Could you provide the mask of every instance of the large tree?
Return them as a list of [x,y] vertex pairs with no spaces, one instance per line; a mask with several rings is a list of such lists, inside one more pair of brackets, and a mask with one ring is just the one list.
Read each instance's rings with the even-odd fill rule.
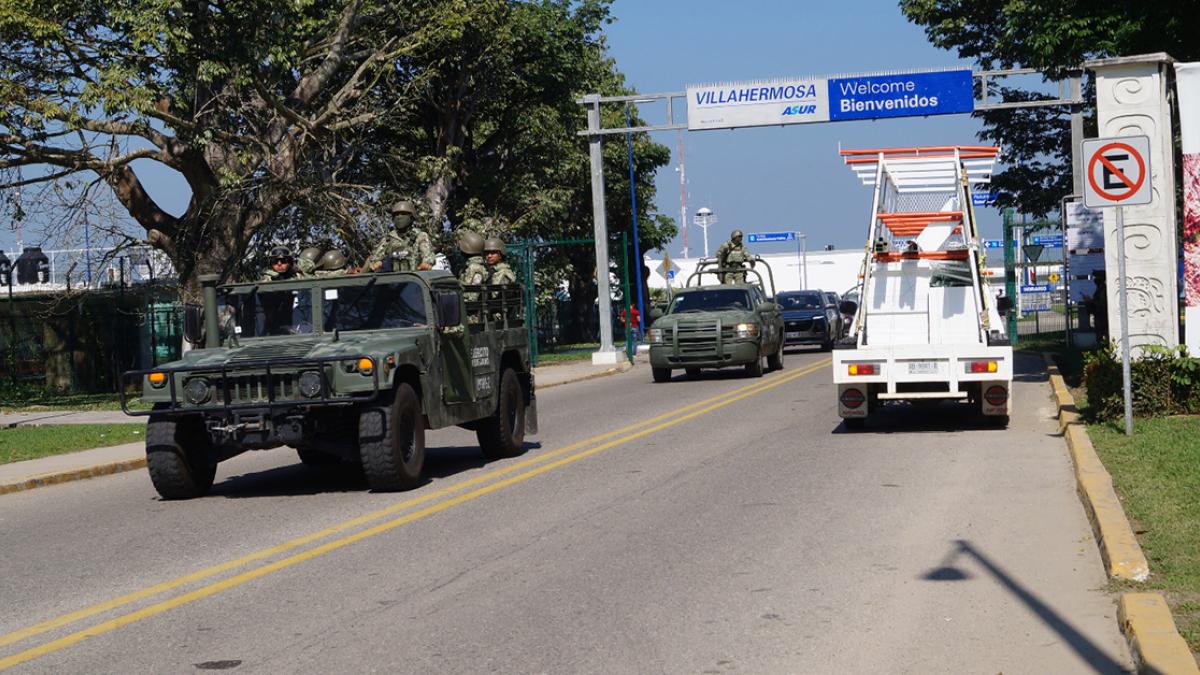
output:
[[[962,58],[973,59],[983,69],[1025,67],[1046,71],[1052,80],[1061,78],[1066,70],[1080,66],[1086,59],[1164,51],[1181,60],[1200,59],[1200,43],[1194,39],[1194,17],[1200,14],[1200,3],[1196,0],[1118,0],[1110,2],[1091,2],[1084,0],[900,0],[900,9],[909,20],[923,27],[932,44],[955,52]],[[1037,108],[1024,110],[981,113],[985,125],[980,137],[1005,144],[1009,168],[997,174],[993,182],[1004,194],[1002,200],[1030,214],[1043,215],[1055,210],[1060,199],[1071,192],[1070,111],[1060,108]],[[999,92],[1006,100],[1033,100],[1048,96],[1008,86]]]

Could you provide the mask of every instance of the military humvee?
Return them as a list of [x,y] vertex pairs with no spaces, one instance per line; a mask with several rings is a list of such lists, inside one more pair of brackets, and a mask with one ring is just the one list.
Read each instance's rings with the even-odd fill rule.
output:
[[475,431],[483,454],[490,459],[521,454],[525,433],[536,434],[536,401],[521,286],[464,286],[447,271],[424,271],[328,277],[217,286],[216,277],[202,277],[204,307],[190,307],[184,320],[188,341],[204,345],[185,353],[182,359],[151,370],[125,373],[125,384],[141,383],[143,400],[154,404],[150,411],[123,410],[130,415],[149,414],[146,442],[148,469],[157,492],[168,500],[203,496],[213,483],[217,463],[248,450],[293,446],[304,464],[316,467],[347,461],[360,461],[369,485],[375,490],[405,490],[421,483],[426,431],[456,425]]
[[[755,255],[755,264],[767,269],[772,294],[767,294],[762,275],[754,268],[719,268],[716,260],[701,260],[695,272],[689,276],[684,288],[674,293],[665,313],[658,310],[652,313],[653,324],[647,332],[653,381],[660,382],[670,380],[672,369],[683,368],[689,376],[697,376],[702,368],[744,367],[748,376],[762,376],[764,356],[771,370],[783,368],[784,331],[781,308],[769,299],[774,295],[773,274],[765,261]],[[730,273],[746,273],[746,283],[703,284],[704,275],[713,275],[720,279]]]

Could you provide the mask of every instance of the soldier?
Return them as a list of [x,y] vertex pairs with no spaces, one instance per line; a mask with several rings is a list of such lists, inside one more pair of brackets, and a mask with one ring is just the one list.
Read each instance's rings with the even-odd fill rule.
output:
[[515,283],[516,279],[515,273],[505,260],[505,243],[498,237],[491,237],[486,240],[484,245],[485,261],[490,271],[489,278],[489,283],[493,285],[501,285]]
[[474,231],[464,230],[459,235],[458,239],[459,247],[463,254],[467,256],[466,264],[459,276],[461,283],[468,285],[480,285],[488,283],[491,274],[489,269],[485,263],[482,255],[484,251],[484,238]]
[[325,253],[320,259],[317,264],[317,268],[313,275],[320,277],[341,276],[347,273],[346,264],[347,260],[344,254],[340,250],[334,249]]
[[259,281],[267,281],[286,280],[300,278],[308,276],[296,268],[294,256],[290,248],[281,244],[272,248],[269,253],[269,264],[260,277]]
[[[730,239],[719,247],[716,253],[719,269],[732,268],[744,269],[747,262],[754,268],[754,261],[752,256],[742,243],[743,235],[741,229],[732,231]],[[744,271],[735,271],[731,272],[718,272],[721,283],[745,283],[746,275]]]
[[322,256],[322,250],[317,247],[310,246],[302,250],[295,263],[297,269],[301,272],[307,275],[312,275],[318,268],[318,262]]
[[392,258],[392,271],[415,271],[432,269],[437,259],[429,236],[425,231],[412,227],[416,209],[411,201],[401,200],[388,207],[393,219],[393,227],[375,247],[364,265],[366,271],[379,271],[383,268],[385,258]]

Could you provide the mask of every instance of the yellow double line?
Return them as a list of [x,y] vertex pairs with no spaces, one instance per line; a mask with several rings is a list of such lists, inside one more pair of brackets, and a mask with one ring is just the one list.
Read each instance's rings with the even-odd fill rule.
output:
[[524,481],[585,458],[708,413],[820,370],[830,363],[827,359],[802,369],[774,375],[763,380],[564,447],[398,503],[262,550],[44,621],[0,637],[0,648],[96,615],[272,557],[385,518],[410,508],[448,497],[444,500],[293,554],[99,623],[59,638],[0,659],[1,670],[63,649],[89,638],[105,634],[137,621],[157,615],[309,560]]

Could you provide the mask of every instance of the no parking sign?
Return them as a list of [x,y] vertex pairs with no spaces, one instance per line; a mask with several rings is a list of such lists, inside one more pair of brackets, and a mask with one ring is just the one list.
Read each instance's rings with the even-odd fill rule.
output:
[[1084,206],[1092,208],[1149,204],[1153,198],[1150,177],[1150,141],[1148,136],[1131,136],[1092,139],[1083,141],[1082,148],[1086,169],[1084,196]]

